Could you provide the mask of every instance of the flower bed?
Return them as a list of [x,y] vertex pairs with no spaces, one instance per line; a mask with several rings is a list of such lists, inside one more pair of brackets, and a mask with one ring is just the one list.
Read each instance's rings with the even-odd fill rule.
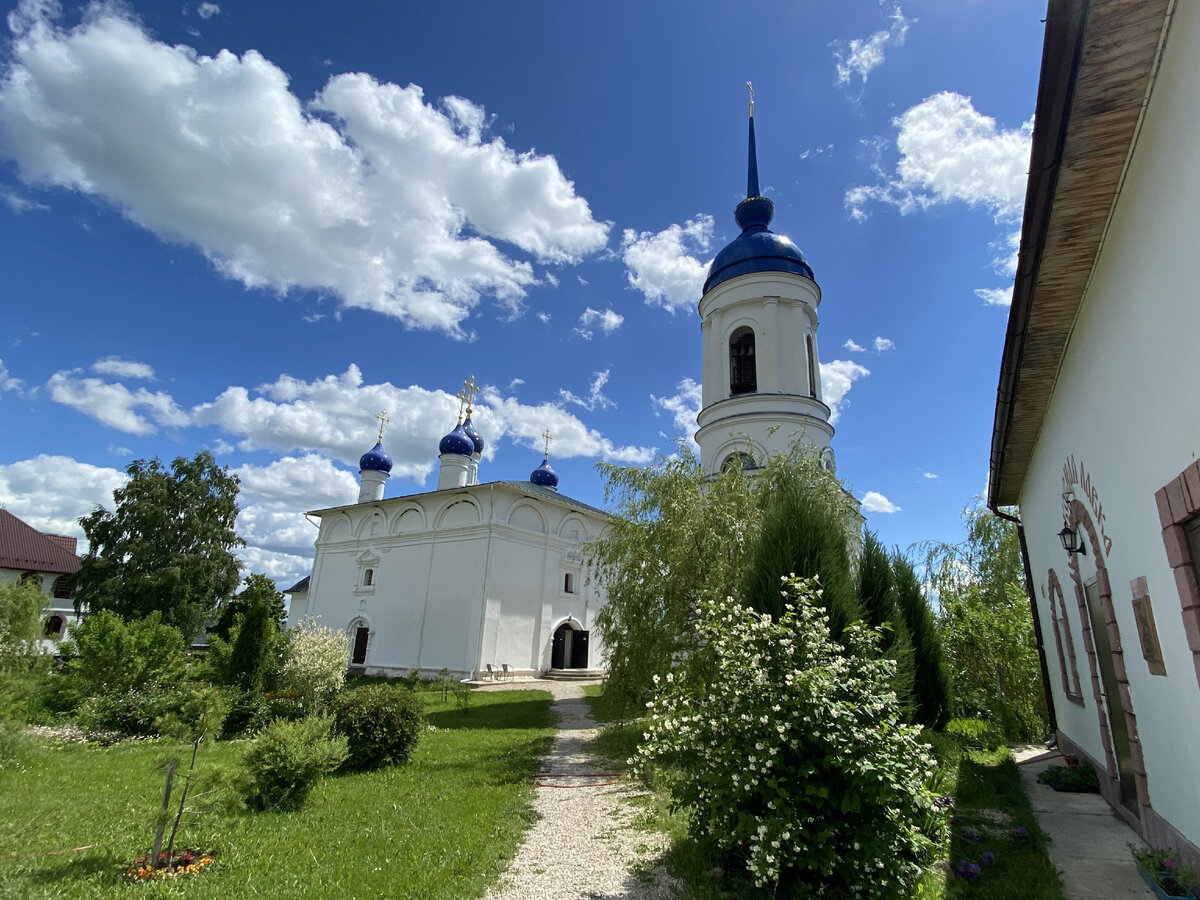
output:
[[170,864],[166,865],[167,855],[164,851],[159,857],[164,864],[157,868],[151,865],[147,857],[139,857],[124,872],[125,877],[134,881],[144,881],[174,878],[182,875],[197,874],[214,861],[212,854],[195,851],[185,851],[174,855]]

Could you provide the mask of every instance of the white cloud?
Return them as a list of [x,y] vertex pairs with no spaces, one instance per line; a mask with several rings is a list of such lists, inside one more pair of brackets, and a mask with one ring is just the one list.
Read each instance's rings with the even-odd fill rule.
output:
[[799,159],[805,160],[822,156],[827,154],[832,155],[835,145],[831,143],[823,147],[807,148],[799,152]]
[[310,553],[317,531],[304,515],[307,510],[343,505],[354,502],[358,493],[358,482],[353,474],[337,467],[327,458],[311,453],[299,458],[286,456],[265,466],[245,465],[233,470],[241,482],[239,499],[242,506],[237,521],[237,531],[251,545],[279,550],[300,549]]
[[866,348],[858,344],[852,339],[847,339],[843,346],[847,350],[851,352],[865,352]]
[[121,359],[117,357],[110,356],[96,361],[91,368],[99,374],[123,378],[129,378],[145,380],[155,380],[154,368],[145,363]]
[[895,344],[891,339],[878,336],[873,340],[873,349],[878,354],[886,351],[895,349]]
[[[78,462],[68,457],[39,454],[36,458],[0,465],[0,503],[13,514],[38,530],[83,538],[83,532],[77,521],[99,505],[111,510],[114,506],[112,492],[126,483],[127,477],[123,471]],[[81,543],[80,552],[85,550]]]
[[50,209],[47,205],[31,200],[6,188],[0,188],[0,200],[14,213],[19,214],[30,211],[46,211]]
[[609,379],[610,370],[594,372],[594,378],[590,386],[588,397],[584,399],[565,389],[559,389],[560,398],[565,402],[581,406],[590,411],[597,409],[615,408],[616,404],[602,392]]
[[702,407],[702,386],[691,378],[685,377],[677,385],[677,392],[673,395],[665,397],[649,396],[657,414],[660,409],[671,414],[676,433],[683,435],[698,454],[698,447],[694,439],[697,428],[696,419]]
[[203,2],[197,7],[196,11],[200,18],[206,20],[216,15],[220,14],[221,10],[218,4],[209,2]]
[[537,312],[536,317],[544,324],[549,324],[552,318],[550,313],[544,312]]
[[25,383],[22,380],[11,376],[2,359],[0,359],[0,393],[7,391],[21,391]]
[[885,50],[889,45],[902,46],[905,40],[907,29],[916,20],[904,18],[899,4],[894,4],[890,13],[891,24],[889,29],[876,31],[866,38],[835,42],[833,46],[836,62],[837,84],[847,85],[856,74],[861,84],[865,84],[871,71],[883,63],[885,59]]
[[464,320],[488,297],[513,315],[536,278],[530,261],[510,257],[502,242],[542,263],[573,263],[605,246],[609,225],[597,221],[553,157],[513,151],[498,137],[484,136],[488,118],[482,108],[461,97],[443,98],[439,108],[425,102],[421,87],[381,84],[365,74],[338,74],[308,103],[288,91],[288,75],[256,51],[203,56],[191,48],[158,42],[116,5],[96,6],[75,28],[63,29],[52,20],[57,5],[28,2],[9,17],[14,33],[7,72],[0,84],[0,150],[14,159],[23,182],[66,188],[104,199],[162,239],[194,245],[226,276],[252,288],[332,292],[344,306],[368,309],[397,318],[407,326],[465,336]]
[[846,192],[845,202],[855,220],[866,219],[866,205],[875,202],[893,205],[903,214],[956,201],[987,208],[998,221],[1012,221],[1020,217],[1024,198],[1033,119],[1012,130],[999,130],[994,119],[976,111],[969,98],[953,92],[943,92],[933,95],[892,121],[899,132],[895,143],[900,155],[894,174],[885,177],[884,184],[857,186]]
[[274,580],[278,590],[284,590],[311,573],[312,555],[303,556],[282,552],[268,550],[258,547],[248,546],[238,550],[237,555],[243,565],[245,574],[253,573],[266,575]]
[[94,418],[108,426],[124,432],[139,435],[153,434],[157,431],[156,425],[175,427],[189,424],[189,417],[166,392],[151,392],[143,387],[133,391],[121,384],[104,382],[100,378],[79,378],[79,370],[57,372],[46,381],[51,399]]
[[869,512],[888,514],[894,513],[902,511],[900,507],[893,503],[885,496],[880,493],[873,491],[867,491],[861,499],[862,507]]
[[559,457],[586,456],[599,457],[616,462],[643,464],[654,459],[655,448],[632,445],[619,446],[581,421],[562,407],[549,402],[536,406],[524,406],[512,398],[501,398],[496,390],[488,387],[484,392],[484,399],[497,430],[538,452],[542,452],[541,433],[548,428],[553,437],[552,455]]
[[830,423],[837,424],[842,408],[849,403],[845,398],[854,382],[869,375],[870,371],[856,362],[848,360],[836,360],[820,364],[823,400],[831,409]]
[[1007,307],[1011,305],[1013,289],[1011,286],[1002,288],[983,288],[977,289],[973,292],[977,297],[984,301],[984,305]]
[[625,229],[622,240],[622,256],[629,285],[643,294],[648,305],[659,305],[671,312],[698,303],[706,276],[709,262],[702,262],[691,253],[705,255],[710,250],[713,234],[713,217],[702,213],[681,225],[673,224],[659,233],[641,232]]
[[923,472],[923,478],[928,479],[936,479],[939,477],[937,474],[930,472]]
[[580,317],[580,323],[585,327],[596,323],[605,334],[610,334],[622,325],[625,318],[610,308],[600,311],[587,307]]

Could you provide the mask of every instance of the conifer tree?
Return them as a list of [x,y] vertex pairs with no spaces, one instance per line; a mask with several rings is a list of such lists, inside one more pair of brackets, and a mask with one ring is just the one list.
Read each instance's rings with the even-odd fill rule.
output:
[[912,639],[914,670],[914,699],[913,722],[938,729],[944,726],[949,717],[950,703],[949,680],[941,640],[933,610],[925,598],[911,563],[897,549],[892,558],[896,601]]
[[882,656],[896,662],[896,671],[891,682],[902,708],[911,714],[914,677],[913,643],[906,622],[897,606],[894,575],[889,557],[875,533],[863,529],[863,548],[858,570],[858,594],[861,601],[865,621],[873,628],[882,630],[879,648]]

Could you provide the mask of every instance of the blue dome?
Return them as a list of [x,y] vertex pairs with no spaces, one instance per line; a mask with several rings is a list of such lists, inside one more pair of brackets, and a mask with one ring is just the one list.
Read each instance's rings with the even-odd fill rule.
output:
[[394,463],[379,441],[374,447],[360,458],[360,471],[370,470],[390,473]]
[[556,488],[560,479],[549,464],[547,459],[544,458],[542,463],[532,472],[529,479],[533,484],[550,488]]
[[474,443],[464,430],[463,426],[460,422],[450,433],[443,437],[439,444],[439,453],[469,456],[474,452]]
[[469,415],[461,428],[472,441],[474,446],[474,452],[481,455],[485,446],[484,440],[473,424]]
[[773,217],[774,209],[772,201],[764,197],[749,197],[738,205],[735,215],[736,222],[743,228],[742,233],[723,249],[712,262],[703,290],[706,293],[715,286],[738,276],[761,272],[786,272],[814,279],[813,272],[799,248],[788,238],[771,232],[767,227]]

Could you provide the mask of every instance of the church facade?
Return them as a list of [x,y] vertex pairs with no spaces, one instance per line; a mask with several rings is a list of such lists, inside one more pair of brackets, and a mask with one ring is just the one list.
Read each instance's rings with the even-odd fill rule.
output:
[[[383,499],[392,463],[380,441],[360,459],[361,491],[357,503],[312,512],[320,521],[312,574],[290,589],[289,626],[310,618],[347,632],[352,668],[369,674],[402,675],[415,670],[428,677],[446,668],[459,677],[599,670],[605,667],[602,639],[592,625],[606,598],[587,577],[586,543],[603,535],[608,514],[562,494],[547,455],[526,481],[478,482],[484,442],[471,422],[473,377],[461,396],[467,416],[440,442],[437,490]],[[741,233],[713,260],[700,302],[703,398],[697,437],[703,466],[713,475],[736,461],[747,471],[804,443],[832,470],[830,408],[823,403],[816,343],[819,288],[801,251],[788,239],[769,230],[774,204],[759,193],[752,100],[750,106],[747,196],[734,211]]]

